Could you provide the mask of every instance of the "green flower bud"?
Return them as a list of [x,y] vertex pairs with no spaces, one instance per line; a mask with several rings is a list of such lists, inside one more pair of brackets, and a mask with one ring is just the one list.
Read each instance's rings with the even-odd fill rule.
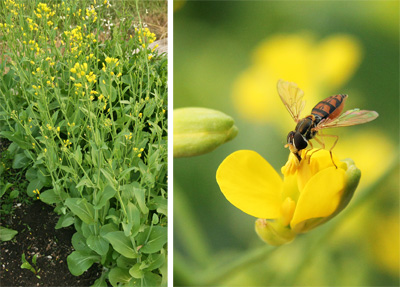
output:
[[238,131],[237,127],[234,124],[234,120],[230,117],[223,113],[215,110],[203,108],[182,108],[174,110],[174,118],[173,122],[174,128],[174,157],[185,157],[201,155],[212,151],[224,143],[231,140],[237,135]]
[[255,223],[255,228],[256,232],[261,239],[265,242],[269,244],[274,246],[278,246],[289,243],[296,237],[296,233],[291,229],[284,226],[277,222],[271,221],[264,219],[257,219]]

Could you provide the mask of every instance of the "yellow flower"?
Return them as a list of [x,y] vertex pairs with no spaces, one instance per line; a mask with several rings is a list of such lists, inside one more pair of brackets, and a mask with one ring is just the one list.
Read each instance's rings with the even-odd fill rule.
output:
[[[307,232],[335,216],[349,203],[358,184],[360,177],[360,171],[351,160],[340,161],[326,150],[314,150],[302,151],[302,160],[299,164],[294,154],[290,154],[288,162],[282,169],[284,176],[283,180],[267,161],[254,151],[242,150],[229,155],[220,165],[217,172],[217,181],[223,194],[232,204],[248,214],[258,218],[256,222],[256,232],[264,241],[272,245],[281,245],[292,241],[297,234]],[[336,168],[332,161],[336,163]]]
[[276,83],[279,78],[289,79],[302,86],[307,93],[305,112],[309,112],[316,103],[335,92],[342,85],[353,75],[361,60],[361,47],[356,39],[347,35],[333,35],[318,42],[312,34],[303,33],[291,35],[277,35],[266,40],[257,47],[254,53],[252,65],[239,76],[234,85],[233,96],[234,103],[238,111],[247,119],[256,122],[276,121],[277,124],[289,126],[293,125],[290,117],[281,117],[287,113],[276,92]]

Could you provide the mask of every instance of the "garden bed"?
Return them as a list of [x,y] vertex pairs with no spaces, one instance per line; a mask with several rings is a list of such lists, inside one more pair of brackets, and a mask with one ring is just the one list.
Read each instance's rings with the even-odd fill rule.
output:
[[[71,243],[71,237],[75,231],[73,227],[58,229],[54,229],[59,216],[53,212],[53,207],[45,204],[40,201],[36,201],[31,204],[15,204],[13,207],[13,213],[8,215],[2,220],[1,224],[18,231],[18,234],[10,241],[0,242],[0,259],[1,263],[0,274],[0,278],[1,286],[91,286],[101,273],[101,269],[98,265],[94,265],[86,272],[80,276],[74,276],[69,272],[67,264],[67,257],[73,250]],[[40,279],[31,271],[20,267],[22,263],[21,257],[24,252],[27,260],[32,264],[32,257],[38,253],[36,270],[40,270],[37,274]]]

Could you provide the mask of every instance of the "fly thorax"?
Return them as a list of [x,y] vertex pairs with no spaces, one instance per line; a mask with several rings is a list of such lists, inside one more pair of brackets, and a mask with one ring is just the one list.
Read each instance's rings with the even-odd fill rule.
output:
[[295,131],[301,134],[307,140],[308,140],[312,139],[315,134],[316,133],[312,131],[312,128],[316,125],[314,124],[315,120],[315,116],[311,115],[299,121],[295,129]]

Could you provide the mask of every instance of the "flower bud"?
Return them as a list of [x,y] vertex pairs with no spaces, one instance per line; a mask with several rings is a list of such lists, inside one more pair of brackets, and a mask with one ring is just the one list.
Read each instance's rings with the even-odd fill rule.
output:
[[174,157],[185,157],[201,155],[212,151],[224,143],[232,139],[237,135],[238,131],[237,127],[234,124],[234,120],[230,117],[223,113],[215,110],[203,108],[182,108],[174,110],[174,118],[173,122],[174,128]]
[[269,244],[274,246],[278,246],[289,243],[296,237],[296,233],[289,228],[285,227],[277,222],[270,221],[265,219],[257,219],[255,223],[255,228],[256,232],[261,239],[265,242]]

